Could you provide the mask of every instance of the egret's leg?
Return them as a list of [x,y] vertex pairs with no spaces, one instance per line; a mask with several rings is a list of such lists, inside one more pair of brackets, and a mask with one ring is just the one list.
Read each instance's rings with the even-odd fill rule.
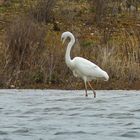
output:
[[86,81],[84,81],[85,85],[85,96],[87,97],[88,96],[87,91],[87,86]]
[[92,90],[94,95],[94,98],[96,98],[96,93],[92,86],[91,85],[89,81],[88,84]]

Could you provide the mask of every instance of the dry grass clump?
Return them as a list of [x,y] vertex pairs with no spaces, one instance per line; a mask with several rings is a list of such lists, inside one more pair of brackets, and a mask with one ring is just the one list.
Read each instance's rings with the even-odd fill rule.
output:
[[52,22],[53,18],[53,9],[55,6],[56,0],[38,0],[40,1],[35,1],[35,2],[30,4],[29,13],[31,16],[32,17],[38,21],[39,22],[46,22],[44,23]]
[[45,37],[45,32],[36,24],[26,17],[16,17],[16,18],[7,29],[6,34],[6,54],[5,52],[6,57],[6,61],[5,70],[9,75],[8,85],[12,82],[14,81],[15,82],[19,80],[20,80],[20,74],[23,70],[27,70],[36,65],[40,56],[40,53],[43,49],[45,45],[44,39]]
[[[98,42],[93,45],[89,42],[91,41],[86,40],[86,47],[82,47],[82,55],[84,55],[92,61],[99,65],[102,68],[108,72],[111,82],[112,80],[114,81],[116,80],[132,82],[132,81],[136,81],[140,80],[140,50],[139,45],[140,41],[139,36],[139,31],[134,28],[129,28],[129,30],[125,29],[120,30],[120,36],[114,36],[110,37],[106,44],[101,43]],[[103,36],[99,39],[101,40],[103,39],[101,39]]]

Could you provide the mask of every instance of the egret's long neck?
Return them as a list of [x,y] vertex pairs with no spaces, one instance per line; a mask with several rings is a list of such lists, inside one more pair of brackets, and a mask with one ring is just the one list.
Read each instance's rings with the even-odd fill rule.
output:
[[65,60],[68,67],[72,67],[72,61],[71,63],[72,60],[70,56],[71,49],[73,46],[75,42],[75,40],[74,36],[70,36],[70,40],[71,39],[67,47],[65,56]]

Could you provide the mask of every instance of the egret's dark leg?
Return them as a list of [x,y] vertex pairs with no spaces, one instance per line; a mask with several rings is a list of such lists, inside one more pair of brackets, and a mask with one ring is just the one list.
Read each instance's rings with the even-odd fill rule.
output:
[[94,98],[96,98],[96,92],[95,91],[92,87],[89,81],[88,84],[92,90],[94,95]]
[[87,86],[86,81],[84,81],[85,85],[85,96],[87,97],[88,96],[87,91]]

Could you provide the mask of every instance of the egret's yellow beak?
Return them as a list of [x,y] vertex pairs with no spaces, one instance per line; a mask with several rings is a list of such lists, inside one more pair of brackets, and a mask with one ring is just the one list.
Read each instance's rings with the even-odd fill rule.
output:
[[62,46],[64,44],[65,40],[62,40]]
[[61,38],[62,44],[63,45],[65,41],[65,38]]

